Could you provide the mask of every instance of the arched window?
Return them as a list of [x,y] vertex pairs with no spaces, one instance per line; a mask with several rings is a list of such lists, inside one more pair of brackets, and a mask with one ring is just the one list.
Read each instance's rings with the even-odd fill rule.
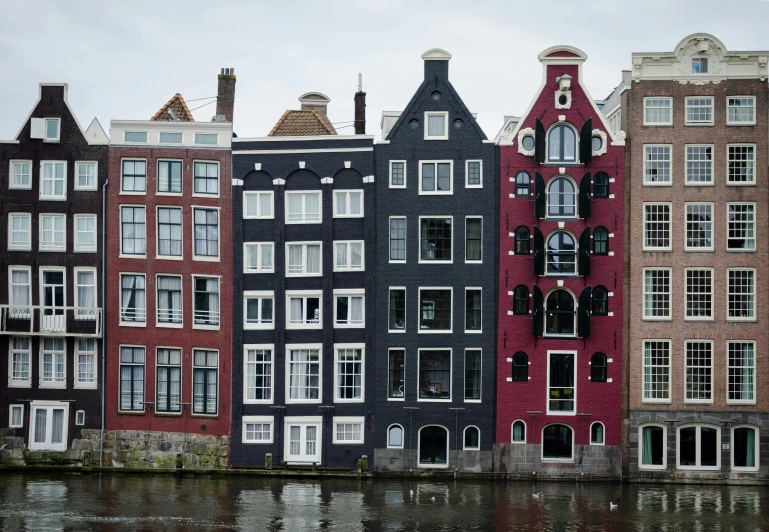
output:
[[516,420],[512,425],[512,430],[511,439],[512,443],[526,443],[526,427],[525,423],[521,420]]
[[529,290],[527,286],[523,285],[519,285],[515,287],[514,292],[513,313],[516,315],[528,315],[529,311]]
[[448,432],[445,428],[440,426],[430,425],[421,428],[419,432],[419,465],[425,467],[446,467],[448,464]]
[[556,424],[545,427],[543,431],[542,459],[572,459],[573,432],[571,428],[565,425]]
[[562,231],[554,232],[548,239],[547,244],[547,274],[552,275],[573,275],[577,273],[577,261],[576,242],[574,237],[569,233]]
[[530,232],[528,228],[524,226],[518,226],[515,231],[515,254],[530,254]]
[[480,432],[478,428],[474,426],[469,426],[465,428],[464,435],[464,450],[480,450]]
[[602,352],[596,352],[591,359],[591,382],[607,382],[607,357]]
[[592,292],[592,314],[596,316],[604,316],[608,315],[608,290],[604,286],[600,285],[594,288]]
[[388,427],[388,433],[387,448],[403,448],[403,435],[404,433],[402,425],[395,424]]
[[528,381],[528,356],[524,353],[519,351],[514,354],[513,359],[513,364],[512,375],[513,381]]
[[550,293],[546,301],[546,334],[551,335],[575,335],[575,303],[573,295],[566,290],[560,289]]
[[604,425],[600,422],[595,422],[591,424],[590,433],[590,445],[604,445]]
[[593,187],[593,198],[609,198],[609,176],[606,172],[600,171],[595,174],[594,178]]
[[530,182],[531,184],[530,176],[527,172],[523,171],[519,171],[516,175],[515,181],[516,187],[516,197],[530,197]]
[[576,209],[576,200],[577,196],[574,182],[564,176],[552,178],[548,184],[547,198],[548,202],[548,217],[566,217],[573,218],[577,216]]
[[558,162],[573,163],[577,161],[576,149],[577,141],[576,131],[568,125],[564,124],[556,124],[550,131],[548,135],[548,162]]
[[602,226],[597,226],[593,233],[593,253],[596,255],[607,255],[609,250],[608,241],[609,239],[608,234],[608,230]]

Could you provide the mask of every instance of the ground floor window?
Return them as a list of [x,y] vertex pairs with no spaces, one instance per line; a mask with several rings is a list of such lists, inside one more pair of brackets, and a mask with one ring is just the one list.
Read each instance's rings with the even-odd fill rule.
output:
[[286,460],[290,462],[316,463],[320,463],[322,441],[321,438],[321,418],[316,416],[295,418],[287,417],[285,421],[285,451]]
[[364,433],[363,429],[364,417],[333,417],[333,443],[342,444],[362,444],[364,441]]
[[388,433],[387,448],[403,448],[403,435],[404,433],[402,425],[391,425],[388,429]]
[[33,402],[31,404],[29,449],[34,450],[63,451],[67,449],[67,437],[68,429],[69,407],[66,403],[50,402]]
[[666,427],[659,425],[648,425],[640,427],[640,439],[639,443],[640,449],[639,453],[640,457],[640,465],[643,467],[666,467]]
[[678,459],[678,467],[685,468],[720,468],[720,428],[715,426],[699,425],[689,425],[678,428],[678,439],[677,443]]
[[605,443],[604,438],[604,425],[599,422],[595,422],[591,425],[590,434],[590,445],[602,445]]
[[474,426],[470,426],[465,429],[464,434],[464,450],[480,450],[480,432],[478,428]]
[[557,459],[561,460],[568,459],[573,459],[572,449],[573,443],[573,432],[571,428],[565,425],[556,424],[545,427],[543,431],[542,456],[543,459]]
[[434,466],[443,467],[448,465],[448,432],[445,428],[438,426],[428,426],[420,429],[419,434],[419,464],[423,466]]
[[243,443],[273,443],[273,416],[243,416],[242,420],[243,426],[243,434],[242,439]]
[[757,428],[748,426],[740,426],[732,428],[732,468],[758,469],[759,461],[758,447],[759,440]]
[[193,350],[193,414],[217,415],[218,411],[218,350]]
[[524,421],[518,420],[513,423],[512,428],[512,436],[511,441],[514,443],[526,443],[526,427]]

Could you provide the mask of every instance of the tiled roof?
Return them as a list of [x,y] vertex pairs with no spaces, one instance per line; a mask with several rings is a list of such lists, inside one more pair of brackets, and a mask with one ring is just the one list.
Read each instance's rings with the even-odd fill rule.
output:
[[[194,119],[184,99],[181,94],[177,93],[150,119],[153,121],[176,121],[174,120],[193,122]],[[173,112],[175,118],[169,113],[169,109]]]
[[335,135],[336,133],[316,110],[287,110],[272,129],[268,136],[305,136],[328,135]]

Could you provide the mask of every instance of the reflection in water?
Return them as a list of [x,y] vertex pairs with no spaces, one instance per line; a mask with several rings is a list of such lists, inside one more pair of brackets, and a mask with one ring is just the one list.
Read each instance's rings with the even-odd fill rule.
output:
[[[422,482],[380,479],[363,483],[352,480],[308,481],[257,477],[46,474],[29,472],[3,474],[0,480],[0,530],[201,530],[218,529],[283,531],[304,530],[341,530],[392,531],[442,530],[605,531],[684,532],[709,531],[738,532],[769,530],[769,515],[762,515],[762,509],[769,508],[769,490],[759,487],[584,484],[546,482]],[[619,510],[610,511],[608,503],[622,496]]]

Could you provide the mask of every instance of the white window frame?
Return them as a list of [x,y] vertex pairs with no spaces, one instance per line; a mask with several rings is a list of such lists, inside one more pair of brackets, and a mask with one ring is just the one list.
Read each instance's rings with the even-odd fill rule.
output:
[[[9,404],[9,428],[13,429],[16,428],[23,428],[24,424],[24,404]],[[21,415],[19,415],[21,422],[17,424],[13,422],[14,414],[13,416],[14,410],[19,410]]]
[[[721,469],[722,440],[721,429],[720,425],[714,425],[707,423],[702,423],[697,422],[693,423],[684,423],[676,426],[676,469],[681,470],[685,470],[716,471]],[[701,464],[701,428],[704,427],[715,429],[716,431],[717,453],[716,451],[717,462],[716,466],[704,466],[700,465],[688,466],[684,466],[680,465],[680,446],[681,438],[680,433],[681,429],[694,427],[697,429],[695,443],[696,453],[696,463]]]
[[61,309],[63,314],[61,316],[62,323],[66,324],[66,307],[68,299],[67,273],[65,267],[47,266],[41,266],[39,269],[39,279],[38,290],[40,305],[43,306],[44,301],[45,273],[50,272],[58,272],[62,273],[63,299],[63,306],[52,306],[51,308]]
[[[57,451],[66,451],[68,446],[69,434],[69,410],[70,406],[68,402],[48,401],[31,401],[30,406],[29,450],[34,450]],[[52,436],[51,425],[53,419],[52,412],[53,409],[63,409],[62,443],[56,445],[49,443]],[[38,443],[34,442],[34,436],[36,428],[36,410],[40,408],[48,410],[46,417],[46,442]]]
[[[222,232],[223,224],[220,207],[192,206],[192,213],[191,221],[192,225],[192,233],[191,231],[192,241],[193,261],[210,262],[220,262],[222,256],[221,251]],[[196,255],[195,236],[196,232],[195,231],[195,214],[197,210],[206,211],[211,211],[213,210],[217,212],[217,253],[215,256],[209,255]]]
[[[323,277],[323,241],[289,241],[285,243],[285,277]],[[290,265],[290,255],[289,250],[290,246],[302,246],[302,271],[298,273],[290,273],[289,269]],[[307,248],[310,245],[314,245],[319,246],[319,272],[315,273],[308,273],[307,270],[307,257],[308,259]]]
[[[714,348],[714,344],[713,340],[699,339],[685,339],[683,343],[683,353],[682,351],[684,365],[683,378],[684,404],[713,404],[715,393],[715,382],[714,378],[715,370],[714,357],[715,359]],[[688,388],[688,371],[690,367],[697,368],[700,366],[688,366],[687,353],[689,343],[697,343],[708,344],[710,351],[710,380],[709,384],[710,392],[710,399],[699,399],[687,398]]]
[[[94,338],[74,338],[74,365],[73,376],[74,388],[79,389],[96,389],[98,386],[99,377],[98,368],[98,341]],[[79,353],[92,354],[93,358],[93,373],[94,377],[93,381],[80,381],[79,377],[80,373],[79,368]],[[93,340],[94,345],[94,349],[92,352],[86,351],[80,351],[79,345],[81,340]]]
[[[465,263],[470,264],[483,264],[483,224],[484,226],[483,219],[484,217],[481,215],[466,215],[465,218],[465,246],[464,251]],[[477,219],[481,221],[481,241],[480,245],[481,253],[481,260],[468,260],[467,257],[467,222],[471,219]],[[452,251],[452,261],[453,259],[453,249]],[[454,236],[452,232],[452,241]]]
[[81,426],[85,425],[85,410],[77,410],[75,413],[75,425],[77,426]]
[[[364,189],[335,189],[332,191],[333,207],[333,218],[364,218]],[[351,214],[351,193],[360,193],[360,213],[356,214]],[[338,195],[343,195],[345,204],[345,214],[339,214],[338,210],[339,202]]]
[[[148,141],[148,131],[124,131],[123,136],[123,142],[127,144],[146,144]],[[126,137],[129,134],[144,134],[144,141],[138,141],[134,140],[129,142]]]
[[[222,317],[226,311],[226,313],[232,312],[230,308],[222,310],[222,280],[221,276],[211,275],[203,275],[193,274],[192,277],[191,287],[192,317],[192,329],[211,330],[220,330],[222,323]],[[195,308],[196,291],[195,286],[197,279],[217,279],[218,309],[218,315],[216,316],[217,324],[210,324],[196,323]],[[208,313],[209,317],[209,321],[214,319],[209,309]],[[204,350],[211,350],[208,348],[200,348]]]
[[[714,144],[700,143],[684,144],[684,180],[685,186],[715,186],[715,159],[716,153]],[[691,181],[689,171],[689,162],[699,162],[701,161],[689,160],[689,148],[710,148],[711,159],[710,162],[710,181]]]
[[[158,134],[158,144],[167,144],[178,145],[183,144],[184,140],[184,132],[174,131],[160,131]],[[174,135],[173,139],[177,135],[181,135],[181,140],[177,141],[162,140],[164,135]]]
[[[167,260],[173,260],[180,261],[184,260],[184,214],[183,209],[172,204],[163,204],[161,205],[156,205],[155,214],[155,222],[154,226],[155,230],[155,243],[156,259]],[[180,255],[163,255],[159,253],[160,239],[160,221],[159,210],[162,209],[166,209],[179,211],[181,215],[179,224],[181,233],[180,237],[181,245],[181,251]]]
[[[403,264],[407,262],[407,233],[408,229],[407,216],[390,216],[388,219],[388,262],[391,264]],[[401,259],[393,260],[391,252],[392,234],[392,219],[402,219],[404,222],[404,259],[400,260]]]
[[[333,292],[333,327],[337,329],[348,328],[365,328],[366,324],[366,304],[365,289],[334,289]],[[337,314],[338,298],[344,298],[348,298],[348,309],[352,310],[349,299],[353,297],[362,297],[362,319],[360,324],[342,323],[337,322]]]
[[[672,144],[643,144],[643,186],[672,186],[673,176],[673,149]],[[665,181],[652,181],[647,179],[647,163],[652,162],[647,159],[647,149],[653,148],[663,149],[667,150],[669,157],[667,161],[663,160],[658,160],[653,162],[667,162],[669,166],[669,179]]]
[[[641,376],[641,402],[644,403],[670,404],[672,400],[672,360],[673,356],[672,349],[672,342],[670,339],[650,338],[644,338],[641,342],[641,367],[642,371]],[[645,371],[645,350],[648,342],[667,343],[667,366],[661,365],[649,366],[652,367],[658,367],[662,368],[667,367],[667,398],[645,398],[645,391],[646,378]]]
[[[455,246],[454,239],[456,235],[456,227],[454,223],[454,215],[420,215],[418,219],[417,234],[418,256],[418,264],[453,264],[455,255],[454,252]],[[422,249],[421,244],[421,224],[423,219],[429,219],[450,220],[451,228],[451,258],[448,260],[438,260],[422,259],[421,254]]]
[[[512,444],[527,444],[528,427],[525,421],[521,419],[515,419],[511,424],[511,437],[510,439]],[[522,423],[524,427],[524,436],[523,440],[515,440],[513,436],[514,432],[514,425],[518,422]]]
[[[644,97],[643,99],[644,103],[643,108],[643,126],[673,126],[673,98],[660,96],[661,97]],[[652,109],[646,105],[649,100],[663,100],[668,102],[670,106],[666,107],[660,106],[654,108],[657,109],[663,109],[668,108],[670,111],[670,120],[666,122],[652,122],[647,120],[647,109]]]
[[[8,212],[8,233],[7,237],[8,241],[7,245],[7,249],[10,250],[31,251],[32,247],[32,213],[16,212]],[[21,217],[26,218],[28,227],[26,232],[28,243],[27,245],[13,245],[13,218],[17,217]]]
[[[756,97],[749,95],[728,95],[726,98],[726,126],[748,126],[756,124]],[[753,102],[752,108],[753,110],[753,120],[744,122],[740,121],[732,121],[729,119],[730,99],[751,99]]]
[[[44,117],[44,133],[43,142],[60,142],[61,138],[61,118],[55,117]],[[56,122],[57,126],[57,133],[55,137],[48,137],[48,122]]]
[[[147,327],[148,318],[147,314],[148,310],[147,293],[148,291],[146,279],[146,273],[142,272],[129,272],[121,271],[118,276],[118,284],[117,289],[119,296],[119,306],[118,310],[119,314],[119,325],[127,327]],[[123,295],[122,284],[122,277],[127,275],[144,277],[145,281],[145,286],[144,290],[145,294],[145,305],[143,310],[144,316],[144,320],[142,321],[135,320],[131,321],[122,321],[123,311],[124,308],[122,299]],[[136,314],[136,309],[133,313]],[[193,286],[193,292],[194,290],[194,284]]]
[[315,453],[312,457],[317,457],[318,464],[322,460],[324,439],[323,434],[323,429],[324,425],[323,416],[285,416],[283,424],[283,434],[287,436],[283,438],[283,455],[289,464],[307,464],[308,461],[295,460],[295,457],[305,457],[310,456],[303,453],[296,455],[291,454],[290,426],[299,426],[304,435],[308,426],[312,426],[316,428]]
[[[754,340],[729,339],[726,343],[726,351],[725,355],[726,361],[726,404],[756,405],[756,386],[757,382],[756,371],[757,366],[756,353],[756,346],[757,342]],[[737,368],[752,368],[752,392],[753,398],[745,400],[739,399],[730,399],[729,397],[730,377],[729,372],[732,367]],[[753,353],[753,362],[752,366],[730,366],[730,343],[747,344],[751,344]]]
[[[449,115],[449,111],[426,111],[424,114],[424,140],[448,140],[449,136],[449,127],[448,123]],[[444,117],[444,135],[429,135],[429,118],[434,116]]]
[[[462,388],[463,402],[468,403],[482,403],[483,399],[483,383],[484,379],[483,350],[481,347],[465,347],[463,351],[463,361]],[[467,361],[467,351],[475,351],[479,352],[481,365],[480,370],[480,399],[468,399],[465,394],[466,394]]]
[[[684,292],[685,296],[684,303],[684,321],[714,321],[715,317],[714,292],[713,283],[715,279],[714,269],[709,267],[686,267],[684,270]],[[695,316],[688,316],[688,297],[690,294],[688,272],[695,272],[706,271],[710,273],[710,289],[708,293],[710,297],[710,316],[705,316],[701,317]],[[692,292],[692,294],[701,295],[705,293]]]
[[[32,337],[14,336],[9,336],[8,353],[8,388],[31,388],[33,368],[32,353]],[[27,379],[13,379],[13,359],[15,353],[26,353],[27,357],[28,373]],[[16,350],[14,347],[14,342],[16,338],[22,339],[27,337],[29,347],[26,351],[20,350]]]
[[[435,287],[429,286],[419,286],[417,290],[417,304],[418,322],[417,326],[418,330],[418,334],[449,334],[453,333],[453,322],[455,315],[453,308],[453,287],[449,286],[439,286]],[[447,330],[443,329],[439,330],[431,329],[427,329],[423,330],[421,326],[422,319],[421,298],[421,292],[424,290],[449,290],[451,297],[451,307],[450,328]]]
[[[478,286],[469,286],[465,288],[464,310],[463,315],[465,319],[463,321],[463,329],[465,334],[483,334],[483,307],[484,299],[482,287]],[[467,321],[466,317],[467,307],[467,291],[479,291],[481,294],[481,327],[479,330],[475,330],[467,329]]]
[[[730,430],[730,460],[731,468],[733,471],[758,472],[760,465],[760,431],[760,427],[754,425],[742,423],[731,425]],[[754,430],[755,437],[754,450],[755,455],[754,460],[755,466],[751,467],[739,467],[734,465],[735,461],[734,455],[735,449],[734,440],[735,442],[735,429],[746,428]]]
[[[73,274],[74,294],[75,318],[81,320],[95,320],[96,316],[93,310],[88,310],[78,311],[77,308],[83,308],[87,309],[92,308],[99,308],[98,289],[98,272],[96,267],[75,267],[73,270]],[[94,295],[94,304],[90,307],[81,307],[79,304],[79,289],[81,285],[78,284],[78,272],[91,272],[93,275],[94,283],[93,287]]]
[[[575,417],[578,411],[578,379],[579,358],[577,350],[565,350],[551,349],[546,352],[547,360],[547,369],[546,378],[547,385],[545,389],[546,394],[545,398],[546,404],[546,415]],[[574,356],[574,366],[573,388],[574,392],[573,401],[574,408],[571,412],[560,410],[550,410],[550,366],[551,354],[565,354]],[[572,445],[572,457],[574,454],[574,449]],[[574,428],[570,427],[573,434]]]
[[[354,272],[365,271],[365,242],[362,240],[335,240],[333,243],[333,271],[338,272]],[[351,263],[352,258],[351,251],[352,244],[360,244],[361,250],[361,263],[360,267],[353,267]],[[346,245],[346,255],[347,261],[345,266],[340,266],[337,261],[338,254],[336,248],[340,245]]]
[[[310,329],[322,329],[324,320],[323,317],[323,290],[285,290],[285,310],[286,314],[285,319],[285,327],[287,330]],[[319,298],[319,323],[315,324],[291,324],[290,315],[291,310],[290,305],[291,298],[300,298],[306,301],[309,298]]]
[[[673,289],[672,268],[668,267],[647,267],[642,269],[642,321],[672,321],[672,295]],[[655,270],[666,271],[667,273],[669,289],[667,293],[668,297],[668,303],[667,314],[663,316],[659,316],[647,315],[646,298],[646,272]]]
[[[212,347],[202,347],[198,346],[192,348],[191,358],[192,370],[190,376],[190,388],[192,395],[192,403],[190,411],[190,417],[196,417],[215,418],[219,416],[222,399],[221,392],[222,370],[222,360],[220,350]],[[199,366],[195,364],[195,355],[197,351],[210,352],[214,352],[217,354],[216,375],[217,386],[216,391],[216,403],[215,412],[195,412],[194,398],[195,390],[195,385],[194,378],[196,369],[200,369],[207,371],[214,369],[214,366],[205,365]]]
[[[13,272],[22,270],[27,272],[28,283],[26,285],[28,289],[27,294],[27,305],[22,305],[25,307],[32,307],[32,271],[30,266],[16,265],[10,265],[8,268],[8,297],[9,307],[12,309],[21,305],[15,302],[13,296]],[[31,309],[27,309],[22,312],[23,316],[22,319],[29,319],[31,315]],[[18,310],[13,314],[20,317]]]
[[[67,246],[67,225],[66,214],[56,213],[39,213],[39,230],[38,251],[45,252],[66,252]],[[43,220],[45,217],[60,218],[64,220],[62,233],[63,237],[63,246],[58,246],[44,245],[43,236],[44,227]],[[58,231],[53,230],[54,233]]]
[[[421,347],[417,349],[417,359],[416,363],[417,367],[416,380],[416,392],[417,402],[436,403],[452,403],[454,398],[453,393],[454,364],[453,351],[453,347]],[[420,398],[420,382],[421,360],[421,351],[449,351],[449,384],[449,397],[445,399],[438,399]],[[407,374],[405,381],[408,382]],[[448,439],[447,441],[447,451],[448,449]]]
[[[183,280],[183,276],[178,274],[164,273],[157,273],[155,276],[155,319],[156,327],[161,328],[175,328],[180,329],[184,327],[184,299],[183,295],[184,291]],[[181,280],[181,289],[179,322],[174,322],[160,321],[159,316],[161,308],[160,307],[160,299],[158,294],[159,286],[158,281],[160,277],[175,277]],[[165,310],[176,310],[174,309],[162,309]]]
[[[446,159],[442,160],[418,160],[418,195],[453,195],[454,165],[453,159]],[[427,191],[423,190],[422,185],[422,176],[423,164],[431,164],[435,165],[435,190]],[[438,183],[437,166],[439,164],[445,164],[449,163],[450,172],[449,181],[450,187],[448,191],[441,191],[437,190]]]
[[[727,186],[756,186],[757,156],[757,145],[754,143],[729,143],[726,147],[726,182]],[[744,182],[736,181],[731,181],[729,178],[729,165],[732,159],[730,157],[730,148],[750,148],[752,149],[753,159],[752,158],[753,166],[752,179]]]
[[[479,428],[475,425],[468,425],[463,429],[462,436],[463,443],[462,450],[465,451],[481,451],[481,432]],[[478,447],[467,447],[465,442],[465,438],[467,430],[473,428],[478,431]]]
[[[244,330],[273,330],[275,327],[276,315],[275,294],[274,290],[267,290],[263,291],[243,291],[243,326]],[[273,303],[272,310],[272,323],[268,324],[260,323],[247,323],[247,299],[259,299],[259,313],[261,316],[262,300],[267,299],[271,299]]]
[[[120,204],[119,208],[119,258],[138,259],[146,259],[149,237],[148,226],[149,218],[148,220],[146,205],[138,204]],[[123,226],[123,220],[122,216],[124,208],[139,209],[144,211],[145,252],[143,253],[129,254],[124,252],[123,245],[123,236],[122,232]],[[131,223],[135,226],[135,221]],[[157,232],[156,234],[156,242],[157,240]]]
[[[749,253],[757,251],[757,233],[756,228],[757,206],[755,202],[728,202],[726,205],[726,251],[730,253]],[[733,206],[750,206],[752,215],[751,228],[748,232],[752,231],[753,237],[753,248],[734,248],[730,249],[728,246],[729,241],[730,225],[733,222],[729,219],[730,209]],[[740,220],[735,223],[747,223],[741,220]]]
[[[324,206],[322,191],[320,190],[292,190],[290,191],[286,191],[284,196],[285,208],[285,224],[321,224],[323,221],[323,204]],[[306,203],[303,198],[303,205],[302,218],[299,220],[290,220],[289,215],[289,197],[292,195],[307,195],[310,194],[316,194],[318,198],[319,211],[317,220],[308,220],[304,205]]]
[[[540,461],[546,463],[573,463],[575,459],[575,432],[575,428],[567,422],[555,421],[553,422],[547,423],[540,429],[540,441],[544,443],[544,432],[549,426],[558,425],[567,427],[571,432],[571,458],[552,458],[544,456],[544,444],[540,445]],[[549,376],[549,369],[548,374]]]
[[[672,227],[673,215],[673,206],[672,202],[644,202],[642,207],[643,211],[643,233],[642,250],[660,252],[672,251],[673,231]],[[647,245],[647,238],[646,238],[648,227],[651,222],[647,219],[647,207],[667,207],[668,211],[667,232],[669,236],[669,245],[656,247]],[[652,223],[660,224],[665,222],[656,221]]]
[[[663,423],[652,422],[639,425],[638,430],[638,467],[642,470],[663,470],[667,469],[668,444],[668,427]],[[662,455],[663,461],[662,465],[643,464],[643,454],[642,450],[643,442],[643,427],[657,427],[662,429],[663,433],[663,450]]]
[[[98,225],[98,218],[96,214],[74,214],[73,231],[74,252],[95,253],[97,252],[98,244],[98,239],[97,235],[98,231],[97,227]],[[93,239],[93,246],[89,247],[84,245],[79,242],[80,231],[78,226],[79,220],[84,219],[89,219],[89,218],[94,220]]]
[[[483,188],[483,159],[468,159],[465,163],[465,188]],[[470,163],[478,163],[480,166],[480,184],[469,184],[469,167]]]
[[[366,386],[366,356],[364,343],[335,343],[333,347],[334,351],[333,388],[333,403],[363,403],[365,400]],[[339,376],[339,363],[340,365],[339,354],[339,350],[360,350],[361,353],[360,364],[361,371],[360,398],[356,399],[348,399],[339,397],[339,387],[340,383]]]
[[[221,193],[222,185],[221,165],[219,161],[215,160],[211,160],[193,159],[191,176],[192,178],[192,197],[211,198],[219,198]],[[195,168],[196,164],[214,164],[217,168],[217,191],[214,193],[203,193],[195,191]],[[183,185],[181,189],[184,189]]]
[[[44,201],[66,201],[67,197],[67,187],[68,183],[67,172],[67,161],[57,160],[40,160],[39,177],[39,200]],[[55,170],[57,165],[63,165],[63,195],[44,195],[43,191],[44,189],[43,183],[44,179],[44,168],[46,164],[52,164],[55,177]],[[55,185],[56,178],[53,176],[54,183]]]
[[[715,113],[714,96],[703,96],[689,96],[685,97],[685,112],[684,117],[686,126],[714,126],[714,111]],[[711,117],[709,121],[695,120],[697,121],[690,121],[688,115],[688,111],[690,107],[690,102],[695,100],[709,100],[710,114]],[[708,107],[707,105],[701,106],[696,106],[692,105],[692,107]]]
[[[388,333],[406,333],[407,313],[407,286],[389,286],[387,295],[388,299],[387,313],[388,327]],[[404,324],[403,328],[395,329],[390,328],[389,324],[390,320],[390,314],[391,310],[390,301],[390,295],[392,291],[403,291],[404,295]]]
[[[589,431],[589,442],[590,446],[605,446],[606,438],[606,427],[604,423],[600,421],[595,421],[590,424]],[[592,429],[594,425],[599,425],[603,428],[602,437],[602,441],[598,442],[594,441],[592,435]]]
[[[47,336],[39,338],[39,380],[38,387],[48,389],[65,389],[67,386],[67,338],[58,336]],[[52,380],[48,381],[44,380],[44,362],[45,354],[52,354]],[[45,340],[57,340],[61,340],[63,346],[63,350],[53,350],[49,351],[45,350],[44,345]],[[55,360],[57,355],[63,357],[63,374],[61,380],[56,380]]]
[[[334,416],[332,423],[332,443],[335,444],[345,445],[349,444],[353,445],[364,444],[365,434],[365,417],[361,416]],[[339,440],[337,437],[337,425],[347,425],[345,424],[360,425],[360,440]]]
[[[274,242],[243,242],[243,257],[243,274],[266,273],[274,273],[275,261],[275,247]],[[268,247],[272,248],[272,267],[268,268],[262,268],[263,247]],[[248,262],[248,249],[252,247],[257,247],[257,268],[250,268]]]
[[[274,344],[243,344],[243,404],[273,404],[275,397],[276,366],[277,362],[275,354],[275,348]],[[248,350],[261,350],[265,351],[269,350],[271,352],[270,369],[270,399],[248,399],[248,372],[247,368],[249,363],[248,354]]]
[[[757,289],[756,285],[757,281],[756,268],[747,268],[742,267],[738,268],[727,268],[726,273],[726,321],[731,322],[753,322],[757,321]],[[729,297],[730,293],[729,282],[729,273],[733,271],[748,271],[752,272],[753,287],[752,296],[752,310],[753,316],[749,317],[729,317]]]
[[[74,190],[79,191],[94,191],[98,190],[98,161],[75,161]],[[94,168],[94,184],[91,186],[82,186],[80,183],[80,166],[87,166],[92,164]]]
[[[285,354],[284,359],[285,366],[284,370],[285,380],[285,404],[315,404],[322,403],[324,394],[323,383],[324,366],[323,355],[323,346],[319,343],[309,343],[307,344],[285,344],[284,349]],[[293,399],[290,397],[291,357],[290,352],[293,350],[318,350],[318,399]],[[290,438],[283,438],[287,443]],[[287,415],[284,419],[290,419]]]
[[[400,423],[393,423],[387,427],[386,436],[386,448],[391,449],[404,449],[405,431],[403,427]],[[395,427],[401,428],[401,445],[397,446],[398,445],[390,445],[390,430]]]
[[[389,169],[389,188],[402,189],[407,188],[407,160],[390,160],[388,165]],[[399,163],[403,164],[403,185],[394,185],[392,180],[393,176],[393,163]]]
[[[210,146],[214,146],[218,145],[219,133],[201,132],[194,132],[194,144],[199,145]],[[216,139],[214,143],[208,142],[198,142],[199,135],[212,136]]]
[[[406,375],[406,367],[408,363],[406,356],[406,349],[402,347],[388,347],[387,354],[388,354],[387,363],[387,374],[386,378],[387,394],[387,401],[398,401],[402,402],[405,401],[407,384]],[[403,351],[403,387],[401,396],[390,396],[390,373],[391,369],[390,358],[391,351]]]
[[[120,195],[147,195],[147,187],[149,178],[148,175],[148,170],[149,166],[146,158],[125,157],[120,159]],[[143,162],[145,165],[145,174],[144,178],[145,182],[145,188],[143,191],[137,190],[128,190],[123,188],[124,180],[124,161],[137,162]]]
[[[275,210],[274,208],[275,204],[274,199],[275,196],[273,191],[243,191],[243,219],[274,219]],[[263,214],[261,207],[261,196],[270,196],[270,209],[271,211],[269,216]],[[248,199],[251,195],[256,197],[256,205],[257,215],[248,215]]]
[[[33,160],[15,159],[11,159],[9,162],[9,181],[8,186],[9,190],[32,190],[33,170]],[[14,170],[14,164],[27,164],[29,167],[29,172],[27,176],[27,184],[14,184],[14,179],[15,175]]]
[[[715,210],[713,202],[687,202],[685,203],[684,236],[684,250],[688,252],[710,252],[714,251],[714,212]],[[710,212],[710,221],[708,221],[710,234],[710,246],[706,247],[690,247],[688,244],[688,228],[687,224],[689,223],[687,219],[689,206],[701,206],[703,205],[708,205]],[[702,222],[693,222],[696,223],[704,223]]]
[[[274,432],[275,425],[274,420],[274,416],[255,416],[250,415],[242,417],[242,438],[241,443],[246,445],[257,444],[270,444],[274,443]],[[270,439],[254,439],[252,440],[247,438],[247,424],[257,424],[269,426]]]

